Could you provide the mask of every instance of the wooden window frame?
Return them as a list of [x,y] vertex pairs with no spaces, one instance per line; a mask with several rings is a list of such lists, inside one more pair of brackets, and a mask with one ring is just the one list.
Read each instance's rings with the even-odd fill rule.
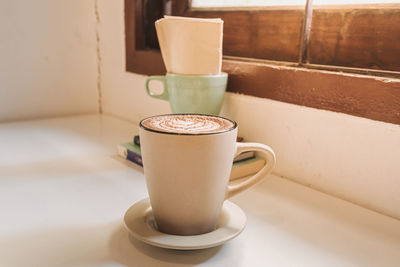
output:
[[[290,62],[278,58],[279,61],[264,60],[241,57],[224,56],[222,69],[229,74],[228,91],[270,99],[320,109],[328,110],[395,124],[400,124],[400,72],[394,71],[375,70],[349,67],[331,66],[309,63],[310,51],[306,51],[303,55],[299,52],[299,62]],[[146,48],[145,39],[154,43],[154,36],[145,36],[143,24],[147,22],[143,19],[143,0],[125,0],[126,70],[130,72],[149,75],[156,75],[165,74],[165,69],[160,51]],[[189,16],[209,16],[208,11],[194,11],[188,9],[188,1],[163,0],[162,4],[166,14]],[[298,37],[298,45],[294,48],[304,52],[304,47],[300,47],[301,39],[300,33]],[[308,19],[302,12],[302,23]],[[244,14],[244,11],[232,11],[238,14]],[[156,13],[149,16],[161,16]],[[323,11],[320,16],[324,17]],[[309,45],[313,45],[312,40]]]

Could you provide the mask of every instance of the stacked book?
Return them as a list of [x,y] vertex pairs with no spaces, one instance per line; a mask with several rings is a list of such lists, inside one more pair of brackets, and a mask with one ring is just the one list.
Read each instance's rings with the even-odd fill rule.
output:
[[[230,176],[230,180],[233,180],[245,177],[254,174],[260,170],[265,164],[265,160],[255,155],[255,152],[249,151],[251,152],[245,152],[239,155],[234,159]],[[117,146],[118,154],[122,157],[142,167],[143,165],[141,154],[139,136],[135,136],[134,140],[131,142],[122,143]]]

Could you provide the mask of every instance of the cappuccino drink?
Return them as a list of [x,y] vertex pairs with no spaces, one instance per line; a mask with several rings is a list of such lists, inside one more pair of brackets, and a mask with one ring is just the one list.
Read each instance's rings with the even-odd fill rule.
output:
[[167,115],[151,117],[142,121],[142,126],[147,129],[166,133],[185,134],[206,134],[217,133],[227,131],[232,129],[236,127],[236,125],[233,121],[220,117],[211,116],[205,115],[199,115],[183,114],[181,115]]
[[[262,179],[271,171],[275,164],[275,155],[271,148],[262,144],[252,143],[236,143],[237,131],[237,124],[233,121],[219,116],[191,114],[169,114],[146,118],[140,122],[140,132],[141,148],[145,178],[153,214],[159,230],[165,233],[179,235],[194,235],[206,233],[214,230],[220,214],[224,200],[246,189]],[[256,174],[237,184],[230,184],[229,180],[233,159],[236,155],[246,151],[260,151],[260,156],[266,159],[266,166]]]

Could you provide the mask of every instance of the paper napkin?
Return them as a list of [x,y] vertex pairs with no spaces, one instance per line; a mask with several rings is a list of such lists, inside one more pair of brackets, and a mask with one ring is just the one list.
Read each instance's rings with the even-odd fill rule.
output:
[[170,16],[165,17],[156,21],[155,25],[162,55],[166,68],[168,73],[195,75],[211,75],[220,74],[222,62],[223,21],[220,19],[205,19]]

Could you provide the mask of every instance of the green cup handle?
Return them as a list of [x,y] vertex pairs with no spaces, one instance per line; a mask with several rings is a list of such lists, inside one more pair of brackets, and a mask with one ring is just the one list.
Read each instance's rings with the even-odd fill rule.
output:
[[[165,100],[169,100],[168,90],[167,89],[166,77],[164,76],[151,76],[147,78],[145,88],[146,86],[146,91],[148,95],[154,98],[162,99]],[[149,84],[151,80],[158,80],[162,82],[163,84],[163,92],[160,94],[155,94],[152,92],[151,91],[149,87]]]

